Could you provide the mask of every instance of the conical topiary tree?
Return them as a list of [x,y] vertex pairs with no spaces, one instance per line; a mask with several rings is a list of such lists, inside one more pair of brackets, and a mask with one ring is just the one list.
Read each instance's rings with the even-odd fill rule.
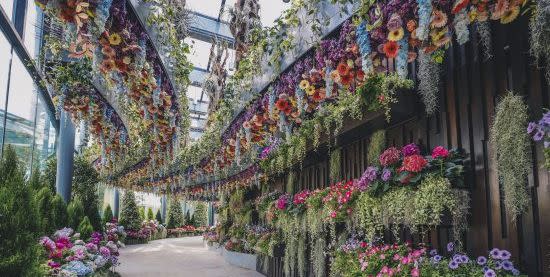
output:
[[84,155],[80,155],[75,158],[74,165],[73,184],[73,198],[79,198],[82,202],[87,204],[84,207],[84,213],[89,219],[95,231],[96,230],[102,230],[103,226],[99,210],[99,200],[97,187],[99,180],[99,175],[92,165],[92,163],[88,161]]
[[139,207],[139,215],[141,220],[143,221],[147,219],[146,216],[145,212],[145,208],[143,207]]
[[110,205],[108,204],[104,210],[103,215],[103,221],[105,222],[109,222],[114,218],[113,213]]
[[40,250],[37,242],[40,235],[40,228],[38,220],[39,216],[33,200],[33,191],[24,179],[24,173],[23,169],[19,168],[19,162],[15,152],[9,144],[4,150],[3,154],[3,158],[0,164],[0,271],[2,276],[45,276],[45,272],[40,272]]
[[80,238],[85,241],[89,239],[90,238],[93,231],[93,228],[88,217],[86,216],[84,216],[78,227],[77,232],[80,233]]
[[85,215],[84,212],[84,208],[81,200],[77,198],[75,198],[69,203],[67,207],[68,221],[68,226],[76,230],[78,226],[82,220]]
[[160,223],[163,223],[162,218],[162,216],[160,210],[161,209],[157,210],[156,217],[155,215],[156,220]]
[[170,202],[168,215],[167,224],[167,228],[172,228],[181,227],[184,223],[184,221],[182,209],[179,201],[174,197],[173,197]]
[[207,208],[206,204],[202,202],[198,202],[195,208],[194,214],[194,224],[196,227],[205,226],[207,225]]
[[55,222],[53,220],[53,209],[52,205],[53,197],[52,193],[48,187],[44,187],[38,191],[34,197],[34,200],[36,204],[39,215],[38,221],[39,223],[41,232],[48,235],[53,233],[56,229],[57,226],[54,226]]
[[151,207],[149,207],[147,211],[147,220],[154,220],[155,218],[153,211]]
[[135,195],[133,191],[126,191],[124,194],[121,213],[120,216],[120,224],[127,230],[139,230],[141,227],[141,222],[140,216],[136,202]]
[[52,215],[52,225],[56,230],[67,226],[68,222],[68,219],[67,206],[64,201],[62,197],[58,194],[56,194],[53,198],[51,203]]

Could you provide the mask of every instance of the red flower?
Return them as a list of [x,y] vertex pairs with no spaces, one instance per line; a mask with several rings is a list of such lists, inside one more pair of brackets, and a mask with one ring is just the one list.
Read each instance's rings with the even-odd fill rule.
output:
[[468,5],[470,1],[468,0],[457,0],[454,4],[454,5],[451,11],[453,15],[458,13]]
[[279,99],[276,103],[276,108],[281,111],[283,111],[287,109],[288,105],[288,101],[287,101],[283,99]]
[[401,151],[394,147],[392,147],[387,149],[380,155],[379,160],[381,165],[385,167],[393,164],[399,161]]
[[393,58],[397,57],[399,46],[396,41],[387,41],[383,46],[383,50],[385,54],[388,58]]
[[337,69],[338,73],[342,76],[344,75],[348,75],[349,71],[350,70],[348,65],[345,63],[342,62],[338,64]]
[[440,158],[445,158],[449,155],[449,151],[443,147],[442,146],[438,146],[434,148],[432,152],[432,157],[433,159]]
[[352,74],[349,74],[345,75],[341,75],[341,81],[342,85],[346,86],[346,87],[350,85],[353,79],[351,75]]
[[427,160],[423,157],[420,155],[412,155],[404,158],[403,162],[403,166],[401,168],[402,171],[406,171],[418,173],[419,172],[427,165]]

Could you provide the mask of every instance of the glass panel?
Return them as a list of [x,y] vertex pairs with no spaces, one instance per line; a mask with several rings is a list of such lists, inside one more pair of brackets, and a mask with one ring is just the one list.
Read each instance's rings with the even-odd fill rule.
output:
[[4,11],[10,20],[12,20],[12,16],[14,3],[14,0],[0,0],[0,5],[1,7]]
[[260,19],[263,26],[270,27],[274,25],[274,21],[281,15],[284,10],[288,9],[291,5],[291,3],[284,3],[283,1],[263,0],[259,0],[260,8]]
[[193,39],[186,39],[186,42],[192,45],[191,56],[190,60],[193,64],[194,67],[205,69],[207,68],[210,55],[211,43]]
[[34,134],[37,94],[33,80],[21,61],[17,55],[14,55],[9,92],[8,107],[6,130],[6,138],[5,142],[13,145],[22,162],[28,166],[31,161],[34,138]]
[[186,3],[187,8],[191,10],[211,17],[218,18],[218,17],[220,10],[221,4],[221,0],[187,0]]
[[28,0],[27,8],[27,12],[24,33],[24,44],[32,59],[38,55],[39,51],[39,44],[41,32],[40,29],[41,19],[42,13],[39,7],[34,4],[34,1]]
[[2,32],[0,30],[0,57],[4,57],[7,59],[1,59],[4,61],[0,63],[0,147],[2,146],[3,138],[3,132],[6,98],[7,85],[9,65],[9,61],[11,58],[11,46]]
[[34,168],[38,167],[43,168],[44,165],[49,156],[54,153],[55,137],[55,129],[54,129],[49,116],[46,110],[47,108],[45,104],[41,101],[41,97],[38,97],[38,101],[36,113],[37,113],[36,119],[35,140],[35,146],[33,160],[33,166]]

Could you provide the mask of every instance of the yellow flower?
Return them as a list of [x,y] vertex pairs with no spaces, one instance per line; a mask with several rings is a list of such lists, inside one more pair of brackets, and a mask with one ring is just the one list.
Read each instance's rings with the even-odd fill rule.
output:
[[306,90],[307,95],[312,96],[315,92],[315,87],[313,86],[309,86]]
[[518,5],[507,10],[501,18],[500,21],[503,24],[507,24],[515,20],[519,14],[519,10],[520,12]]
[[302,80],[299,84],[300,89],[305,90],[311,85],[309,83],[308,80]]
[[478,15],[478,13],[476,9],[472,9],[469,13],[469,19],[470,23],[471,23],[476,20],[476,19]]
[[123,63],[127,65],[131,63],[131,58],[127,56],[126,55],[123,59]]
[[111,45],[115,45],[115,46],[120,44],[122,41],[122,40],[119,34],[115,33],[114,33],[109,36],[109,41]]
[[401,40],[404,36],[404,31],[402,27],[400,28],[395,30],[388,33],[388,40],[391,41],[397,41]]

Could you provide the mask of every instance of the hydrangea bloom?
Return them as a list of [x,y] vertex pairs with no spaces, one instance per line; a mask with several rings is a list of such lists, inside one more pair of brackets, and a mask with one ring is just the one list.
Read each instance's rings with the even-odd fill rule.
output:
[[399,161],[400,157],[400,152],[397,148],[393,147],[387,149],[380,155],[379,160],[381,165],[385,167],[394,164]]

